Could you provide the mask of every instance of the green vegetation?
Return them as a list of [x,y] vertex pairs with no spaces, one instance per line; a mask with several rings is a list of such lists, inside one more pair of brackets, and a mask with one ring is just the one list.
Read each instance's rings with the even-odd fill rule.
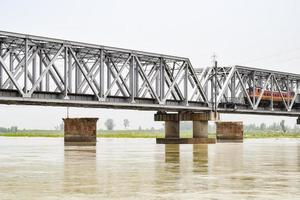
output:
[[[102,130],[97,132],[97,137],[104,138],[160,138],[164,137],[164,132],[160,130],[118,130],[112,131]],[[192,132],[190,131],[181,131],[181,137],[192,137]]]
[[300,133],[285,133],[279,132],[275,133],[263,132],[247,132],[244,134],[244,138],[248,139],[249,138],[254,138],[252,139],[259,138],[300,138]]
[[47,133],[49,134],[45,133],[31,132],[17,132],[15,133],[0,133],[0,136],[15,137],[63,137],[63,134],[61,133]]
[[[102,138],[160,138],[164,137],[164,132],[161,130],[101,130],[97,131],[97,137]],[[25,130],[27,131],[9,132],[0,133],[0,136],[17,137],[63,137],[63,131],[51,130]],[[300,133],[294,133],[272,132],[273,133],[266,132],[245,132],[244,137],[244,138],[248,139],[249,138],[300,138]],[[181,131],[181,137],[185,138],[192,137],[192,133],[193,132],[185,130],[187,131]],[[215,134],[210,133],[208,137],[215,137]]]

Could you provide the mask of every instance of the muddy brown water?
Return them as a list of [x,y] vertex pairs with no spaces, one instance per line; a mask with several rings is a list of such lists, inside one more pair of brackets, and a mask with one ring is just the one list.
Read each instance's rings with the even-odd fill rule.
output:
[[64,147],[63,138],[20,138],[0,137],[0,199],[146,199],[255,199],[300,199],[300,139],[249,139],[241,143],[223,143],[208,145],[156,145],[154,139],[98,139],[97,147],[69,146]]

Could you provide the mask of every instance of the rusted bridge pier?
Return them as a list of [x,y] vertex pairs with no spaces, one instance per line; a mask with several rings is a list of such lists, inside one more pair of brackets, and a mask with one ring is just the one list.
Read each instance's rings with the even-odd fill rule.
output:
[[97,128],[97,124],[98,118],[65,118],[64,120],[63,118],[64,124],[64,139],[65,145],[96,145]]
[[217,121],[216,124],[216,136],[217,142],[243,142],[243,122],[241,121]]

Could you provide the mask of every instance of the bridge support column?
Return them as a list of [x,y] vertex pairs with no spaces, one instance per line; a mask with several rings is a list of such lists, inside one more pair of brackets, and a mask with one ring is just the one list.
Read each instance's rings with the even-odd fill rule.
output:
[[220,121],[216,122],[216,133],[217,141],[220,142],[243,142],[243,123],[241,122],[231,122],[233,121],[227,122],[223,122]]
[[180,122],[178,121],[165,121],[165,137],[168,138],[176,138],[176,139],[180,138]]
[[65,145],[96,145],[96,132],[97,128],[96,127],[98,118],[65,118],[64,121],[64,139]]
[[193,138],[207,138],[208,136],[208,121],[193,121]]
[[[215,143],[215,138],[208,138],[208,120],[215,120],[216,115],[210,113],[194,113],[188,112],[186,113],[158,113],[154,115],[155,121],[165,121],[165,138],[157,138],[156,142],[159,144],[202,144]],[[193,121],[193,138],[180,138],[179,129],[180,131],[180,121]]]
[[[212,119],[213,118],[208,118],[201,116],[199,117],[198,118],[200,120],[195,120],[197,119],[195,116],[193,119],[193,140],[196,141],[197,141],[197,143],[209,144],[210,143],[215,143],[215,138],[208,138],[208,119]],[[196,114],[199,116],[199,113]]]

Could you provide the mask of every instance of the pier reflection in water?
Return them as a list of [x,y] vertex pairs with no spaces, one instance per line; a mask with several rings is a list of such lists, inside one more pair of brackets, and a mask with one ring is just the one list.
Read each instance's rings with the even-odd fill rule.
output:
[[12,138],[0,137],[0,199],[89,199],[93,198],[110,199],[193,199],[205,198],[226,199],[243,199],[250,198],[272,199],[276,198],[287,199],[297,199],[300,194],[300,170],[299,166],[300,154],[300,140],[295,139],[291,140],[286,139],[272,140],[247,140],[242,144],[235,144],[226,143],[210,145],[157,145],[153,139],[100,139],[96,146],[89,147],[83,146],[64,146],[62,138]]
[[96,146],[75,146],[69,145],[71,146],[65,146],[64,151],[64,178],[63,183],[64,192],[69,194],[76,193],[91,193],[100,192],[98,185],[97,177],[96,150]]

